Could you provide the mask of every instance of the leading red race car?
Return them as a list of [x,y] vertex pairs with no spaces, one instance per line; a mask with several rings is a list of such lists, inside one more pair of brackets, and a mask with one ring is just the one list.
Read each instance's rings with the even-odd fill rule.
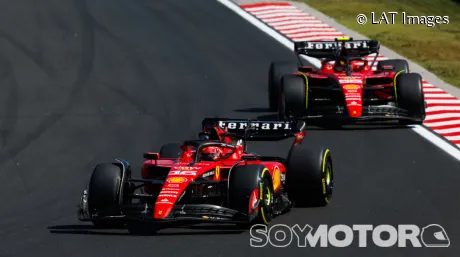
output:
[[[416,73],[409,73],[409,66],[406,60],[397,59],[385,60],[379,62],[375,71],[371,69],[377,59],[380,47],[379,41],[373,40],[353,40],[353,38],[338,38],[334,41],[308,42],[295,42],[295,51],[301,62],[300,56],[304,55],[316,58],[322,59],[321,66],[318,70],[309,66],[299,66],[295,63],[289,62],[272,63],[269,72],[269,100],[270,106],[273,111],[277,110],[282,118],[294,117],[299,118],[318,119],[329,124],[354,124],[365,121],[398,121],[403,124],[421,124],[425,118],[426,103],[422,89],[422,77]],[[371,63],[363,57],[375,53],[375,58]]]
[[[276,216],[286,212],[293,206],[326,206],[331,199],[333,186],[333,171],[331,154],[328,148],[314,148],[302,142],[306,134],[303,123],[275,121],[255,121],[206,118],[203,122],[203,130],[200,134],[200,140],[185,141],[181,143],[164,145],[158,153],[145,153],[140,178],[133,178],[129,162],[119,159],[112,163],[98,164],[93,171],[88,186],[82,195],[78,213],[79,220],[92,221],[96,226],[125,225],[131,233],[152,233],[161,228],[187,224],[214,222],[240,224],[245,226],[253,224],[267,224]],[[246,152],[246,140],[282,140],[291,137],[295,138],[287,158],[263,156]]]

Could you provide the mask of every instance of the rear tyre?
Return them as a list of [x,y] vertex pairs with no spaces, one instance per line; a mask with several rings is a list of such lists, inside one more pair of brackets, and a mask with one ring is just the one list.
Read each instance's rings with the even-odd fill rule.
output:
[[[90,180],[88,188],[88,207],[90,214],[101,213],[104,217],[104,214],[109,215],[113,215],[117,211],[115,208],[119,203],[119,196],[122,174],[122,169],[117,165],[110,163],[106,163],[102,164],[98,164],[93,171]],[[98,221],[93,221],[94,226],[99,228],[118,227],[122,225],[122,222],[109,220],[102,220]],[[114,215],[120,214],[118,212]]]
[[305,113],[306,107],[306,83],[303,77],[293,75],[287,75],[282,77],[281,82],[281,92],[279,114],[280,118],[286,118],[300,116]]
[[[239,225],[240,228],[246,227],[255,224],[263,224],[267,225],[272,221],[273,217],[274,190],[270,173],[268,169],[262,165],[244,165],[242,166],[237,166],[231,170],[229,178],[229,204],[230,208],[238,211],[242,214],[248,217],[247,223],[243,225]],[[258,206],[258,211],[252,211]]]
[[162,146],[159,153],[160,154],[160,158],[179,158],[181,154],[182,151],[180,147],[180,144],[176,143],[170,143]]
[[393,66],[393,71],[396,72],[404,71],[400,73],[409,73],[409,65],[407,61],[403,59],[391,59],[389,60],[385,60],[379,61],[377,66],[377,70],[382,70],[383,66]]
[[422,78],[419,74],[415,73],[408,73],[404,74],[401,74],[397,76],[395,85],[396,89],[396,99],[398,106],[403,109],[407,110],[410,116],[415,118],[415,121],[403,121],[402,123],[407,125],[410,124],[422,124],[426,116],[425,107],[425,102],[422,83]]
[[282,76],[288,74],[292,74],[296,72],[298,68],[297,62],[286,61],[284,62],[272,62],[269,69],[268,93],[269,97],[269,107],[271,111],[277,111],[279,106],[279,99],[281,87],[281,80]]
[[326,148],[322,148],[316,149],[304,144],[293,146],[288,156],[286,163],[286,189],[289,199],[293,201],[295,207],[316,207],[328,205],[332,197],[334,183],[332,159],[330,150]]

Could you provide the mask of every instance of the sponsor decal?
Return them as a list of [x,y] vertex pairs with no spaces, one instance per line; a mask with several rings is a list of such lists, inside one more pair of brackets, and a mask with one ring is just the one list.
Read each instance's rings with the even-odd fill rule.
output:
[[358,79],[351,80],[345,79],[339,79],[339,82],[340,84],[351,83],[361,84],[362,82],[362,80]]
[[280,187],[281,181],[281,174],[278,166],[276,166],[274,167],[273,176],[273,186],[274,190],[276,190]]
[[169,178],[166,180],[170,183],[182,183],[187,181],[187,179],[182,177],[171,177],[173,178]]
[[180,192],[176,191],[167,191],[163,190],[159,193],[162,194],[177,194]]
[[[323,42],[319,43],[313,42],[309,42],[304,46],[302,46],[302,48],[312,50],[332,50],[336,49],[341,46],[335,42]],[[343,46],[347,49],[356,49],[369,48],[367,41],[354,41],[350,42],[345,42]]]
[[161,200],[156,202],[156,204],[167,204],[172,205],[172,203],[166,198],[165,198]]
[[170,171],[168,175],[172,175],[189,176],[195,176],[197,175],[197,171],[184,170],[180,171],[182,170],[173,170],[171,171]]
[[255,189],[251,194],[249,204],[249,213],[252,214],[256,211],[258,210],[258,204],[259,202],[257,194],[258,193],[258,189]]
[[[362,84],[362,79],[361,77],[353,76],[340,76],[339,78],[338,76],[339,83],[342,84],[353,83],[358,84]],[[355,86],[357,86],[356,84]]]
[[167,187],[168,188],[163,188],[162,190],[167,191],[177,191],[181,190],[178,188],[176,188],[180,186],[177,184],[171,184],[175,187],[171,188],[169,188],[171,185],[170,183]]
[[199,167],[191,166],[179,166],[172,168],[175,170],[181,170],[183,171],[186,170],[184,171],[189,170],[187,171],[195,170],[199,169]]
[[352,106],[358,106],[361,104],[359,104],[355,101],[353,101],[347,105]]
[[208,177],[212,175],[214,175],[215,171],[214,170],[212,171],[207,172],[202,175],[204,177]]
[[224,218],[212,216],[202,216],[202,218],[207,219],[216,219],[221,220]]
[[[251,128],[255,129],[268,130],[290,130],[292,125],[288,122],[278,122],[274,121],[276,122],[251,122]],[[243,130],[247,127],[249,123],[247,122],[231,122],[219,121],[219,126],[223,128],[242,130]]]
[[160,194],[159,197],[170,197],[177,198],[177,194],[173,195],[174,194]]
[[257,206],[258,202],[257,198],[256,191],[253,192],[252,205],[252,210],[255,210]]
[[353,85],[346,85],[342,87],[346,89],[349,90],[355,90],[359,88],[359,86],[357,85],[351,84]]
[[344,80],[348,80],[346,81],[361,79],[361,77],[355,76],[339,76],[339,79]]

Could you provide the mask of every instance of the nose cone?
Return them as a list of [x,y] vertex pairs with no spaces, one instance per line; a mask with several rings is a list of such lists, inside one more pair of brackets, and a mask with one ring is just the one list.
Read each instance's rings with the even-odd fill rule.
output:
[[353,118],[357,118],[361,116],[362,114],[362,84],[345,84],[342,88],[344,94],[346,106],[349,116]]
[[162,219],[168,216],[170,213],[173,207],[173,203],[170,202],[167,198],[163,198],[156,202],[154,209],[154,218],[157,219]]
[[350,116],[350,117],[355,118],[357,118],[361,116],[362,114],[362,105],[360,104],[354,104],[356,105],[351,104],[347,104],[347,109]]
[[162,189],[159,194],[154,207],[154,211],[153,215],[155,219],[162,219],[167,218],[176,203],[178,199],[185,189],[192,178],[187,178],[173,175],[168,177],[165,182]]

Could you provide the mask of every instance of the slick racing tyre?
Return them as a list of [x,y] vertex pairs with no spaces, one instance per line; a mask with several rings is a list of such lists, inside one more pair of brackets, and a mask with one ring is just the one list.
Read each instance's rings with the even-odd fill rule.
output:
[[382,70],[383,66],[393,66],[393,71],[396,72],[404,71],[400,73],[409,73],[409,65],[407,61],[403,59],[391,59],[389,60],[385,60],[379,61],[377,66],[377,70]]
[[305,113],[306,107],[306,85],[305,79],[299,76],[295,75],[287,75],[282,77],[281,82],[281,91],[280,102],[279,115],[281,119],[299,116]]
[[281,79],[283,75],[292,74],[297,71],[298,67],[296,62],[284,61],[286,62],[272,62],[270,66],[269,73],[268,89],[269,101],[269,107],[271,111],[278,111],[279,98],[281,86]]
[[245,165],[241,166],[237,166],[230,171],[229,182],[229,208],[236,210],[242,214],[247,215],[248,219],[246,225],[261,224],[267,225],[272,221],[273,217],[274,190],[270,173],[266,167],[262,165]]
[[326,148],[313,148],[305,144],[301,144],[293,147],[288,155],[286,163],[286,189],[289,199],[294,202],[294,207],[318,207],[328,205],[332,197],[334,182],[332,159],[330,150]]
[[162,158],[179,158],[181,154],[182,151],[180,147],[180,144],[176,143],[169,143],[171,144],[166,144],[162,146],[159,153],[161,159]]
[[[88,188],[88,207],[90,214],[100,213],[103,214],[114,214],[110,211],[115,211],[113,208],[119,204],[119,196],[122,173],[122,169],[115,164],[109,163],[105,163],[103,164],[98,164],[93,171],[90,180]],[[92,222],[97,227],[117,227],[122,225],[120,221],[102,220]]]
[[396,95],[396,100],[398,107],[407,110],[410,116],[416,119],[415,121],[403,121],[402,124],[422,124],[426,116],[425,107],[425,102],[422,84],[422,78],[419,74],[415,73],[405,73],[397,76],[395,85]]

